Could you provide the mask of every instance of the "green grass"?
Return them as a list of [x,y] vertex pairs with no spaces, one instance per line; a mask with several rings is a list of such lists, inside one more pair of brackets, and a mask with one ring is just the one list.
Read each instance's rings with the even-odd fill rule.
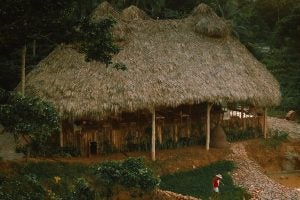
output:
[[222,183],[223,181],[224,185],[221,184],[220,189],[220,199],[224,199],[233,200],[243,199],[244,195],[246,199],[250,197],[243,189],[234,185],[231,177],[228,173],[234,169],[234,163],[230,161],[219,161],[205,167],[199,168],[189,171],[176,173],[164,176],[161,177],[161,181],[160,188],[182,194],[197,197],[203,199],[207,199],[213,194],[212,187],[212,180],[216,174],[222,174],[223,178]]

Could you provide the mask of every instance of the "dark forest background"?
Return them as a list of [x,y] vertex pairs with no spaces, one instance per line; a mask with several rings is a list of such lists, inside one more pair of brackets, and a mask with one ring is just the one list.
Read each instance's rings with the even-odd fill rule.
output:
[[[253,54],[257,59],[263,62],[280,83],[283,96],[282,103],[276,110],[285,112],[291,109],[300,111],[300,0],[111,0],[110,3],[115,7],[121,10],[131,5],[135,5],[142,9],[149,15],[155,19],[181,18],[187,16],[195,6],[202,2],[208,4],[216,11],[218,15],[227,19],[232,24],[232,34],[240,40]],[[1,4],[0,11],[0,88],[10,91],[14,89],[20,81],[21,77],[21,55],[26,55],[26,73],[30,72],[44,58],[59,44],[71,42],[78,40],[78,33],[76,33],[76,27],[86,19],[94,9],[101,1],[97,0],[0,0]]]

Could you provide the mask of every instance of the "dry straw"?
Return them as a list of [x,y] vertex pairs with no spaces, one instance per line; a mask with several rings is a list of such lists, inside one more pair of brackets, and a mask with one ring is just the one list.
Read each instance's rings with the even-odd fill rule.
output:
[[[253,105],[264,106],[278,105],[280,98],[279,84],[261,63],[257,61],[239,41],[229,35],[225,37],[223,33],[217,39],[213,33],[220,30],[224,32],[224,27],[218,29],[206,27],[206,31],[199,31],[197,27],[203,16],[208,22],[211,18],[212,23],[205,23],[201,22],[201,26],[215,24],[220,19],[205,5],[199,5],[190,17],[180,20],[156,20],[148,19],[142,11],[138,11],[136,7],[130,7],[120,15],[117,11],[112,10],[111,6],[106,2],[96,9],[95,16],[115,15],[118,20],[119,30],[122,34],[122,49],[118,55],[114,56],[113,62],[124,62],[129,70],[125,71],[118,71],[112,68],[106,68],[104,64],[97,62],[85,62],[85,56],[77,51],[71,45],[62,45],[58,47],[47,57],[28,75],[26,90],[27,94],[34,94],[54,103],[63,118],[74,119],[86,118],[99,119],[123,111],[135,111],[139,109],[149,109],[153,107],[176,106],[183,104],[192,104],[202,102],[245,102]],[[103,6],[108,11],[103,13]]]

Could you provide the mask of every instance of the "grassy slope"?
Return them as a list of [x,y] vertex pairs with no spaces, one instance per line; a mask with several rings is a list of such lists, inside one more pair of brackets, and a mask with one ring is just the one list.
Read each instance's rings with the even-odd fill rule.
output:
[[180,172],[168,175],[161,177],[161,188],[175,192],[192,196],[199,197],[203,199],[208,199],[212,194],[212,181],[213,177],[217,174],[222,174],[223,180],[224,185],[220,185],[220,193],[221,191],[220,199],[228,199],[232,200],[237,199],[242,199],[243,195],[247,196],[242,188],[240,188],[234,185],[232,179],[228,173],[234,169],[234,164],[229,161],[220,161],[201,168],[197,168],[193,170],[184,172]]

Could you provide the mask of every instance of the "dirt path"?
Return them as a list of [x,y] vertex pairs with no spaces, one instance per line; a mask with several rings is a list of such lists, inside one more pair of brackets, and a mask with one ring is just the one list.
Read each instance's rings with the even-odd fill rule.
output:
[[277,199],[280,200],[282,199],[287,200],[300,200],[300,191],[298,190],[289,188],[281,185],[273,180],[263,173],[263,169],[255,162],[250,159],[249,158],[245,150],[243,143],[232,143],[231,146],[232,153],[227,157],[236,163],[237,168],[232,174],[233,179],[236,184],[246,189],[252,195],[252,199],[271,200]]
[[283,119],[272,117],[268,117],[268,121],[270,130],[273,131],[277,130],[286,132],[287,133],[288,133],[290,138],[300,140],[300,123],[294,122],[295,121],[290,121]]

